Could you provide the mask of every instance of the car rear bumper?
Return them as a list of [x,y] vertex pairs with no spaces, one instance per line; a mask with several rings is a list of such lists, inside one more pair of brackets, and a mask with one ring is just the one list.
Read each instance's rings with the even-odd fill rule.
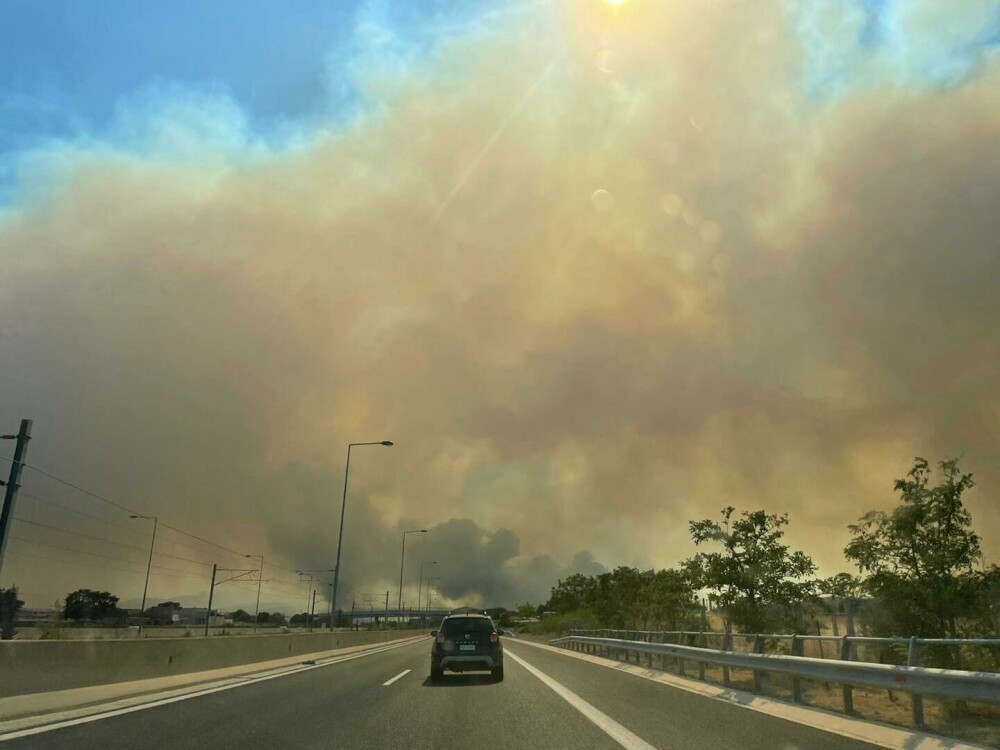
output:
[[488,655],[457,655],[442,657],[438,662],[438,668],[444,670],[449,670],[459,672],[463,671],[482,670],[491,670],[499,666],[502,662],[500,660]]

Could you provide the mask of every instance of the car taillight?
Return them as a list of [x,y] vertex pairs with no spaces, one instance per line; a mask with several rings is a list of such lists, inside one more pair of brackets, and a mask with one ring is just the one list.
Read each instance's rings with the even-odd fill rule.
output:
[[443,634],[439,633],[436,637],[436,642],[439,644],[444,644],[445,640],[445,638]]
[[490,642],[495,644],[499,642],[499,636],[496,632],[490,634]]

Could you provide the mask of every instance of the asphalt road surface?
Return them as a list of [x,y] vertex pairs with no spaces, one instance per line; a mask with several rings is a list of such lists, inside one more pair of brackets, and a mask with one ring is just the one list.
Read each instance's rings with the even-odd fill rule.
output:
[[868,750],[875,747],[529,645],[505,638],[505,681],[494,684],[488,673],[450,674],[434,685],[428,679],[430,641],[424,641],[351,660],[163,705],[2,742],[2,750],[35,748],[201,750],[297,748],[426,749],[481,747],[492,750],[536,748],[662,750]]

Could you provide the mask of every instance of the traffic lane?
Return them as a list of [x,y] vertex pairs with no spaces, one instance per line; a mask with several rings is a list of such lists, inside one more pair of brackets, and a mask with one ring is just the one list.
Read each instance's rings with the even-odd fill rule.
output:
[[681,689],[540,648],[506,641],[507,652],[514,653],[661,750],[779,750],[822,747],[826,750],[878,750],[878,746],[829,733],[718,700],[687,692]]
[[430,638],[415,643],[343,662],[138,711],[0,743],[3,749],[70,747],[76,748],[131,749],[154,741],[159,747],[192,750],[203,748],[242,748],[284,746],[292,739],[301,747],[331,747],[331,737],[348,730],[365,712],[375,709],[386,688],[381,684],[405,669],[415,667],[418,655],[428,653]]
[[[542,745],[600,750],[620,747],[544,685],[510,659],[505,665],[506,680],[495,684],[488,673],[449,674],[438,684],[429,681],[429,639],[415,644],[337,664],[165,705],[2,743],[4,749],[67,747],[133,750],[137,745],[155,742],[160,748],[249,748],[293,745],[298,748],[373,748],[398,747],[437,749],[488,737],[491,747],[518,749]],[[412,670],[388,686],[383,684],[407,669]]]
[[341,746],[348,748],[404,747],[419,750],[439,750],[472,745],[488,746],[492,750],[522,750],[535,747],[570,748],[577,750],[622,750],[618,744],[512,659],[505,659],[505,680],[495,683],[489,673],[446,673],[440,681],[432,682],[429,677],[430,659],[429,645],[419,657],[419,668],[387,689],[394,693],[378,705],[380,709],[365,716],[351,742]]

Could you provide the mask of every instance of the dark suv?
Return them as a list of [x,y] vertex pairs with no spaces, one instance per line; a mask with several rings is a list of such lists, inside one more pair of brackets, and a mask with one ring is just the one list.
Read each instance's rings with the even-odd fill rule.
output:
[[430,677],[432,681],[441,679],[445,670],[457,672],[490,670],[494,681],[503,681],[503,649],[500,639],[500,632],[488,616],[481,614],[451,614],[443,619],[439,630],[431,631],[435,641],[432,646]]

